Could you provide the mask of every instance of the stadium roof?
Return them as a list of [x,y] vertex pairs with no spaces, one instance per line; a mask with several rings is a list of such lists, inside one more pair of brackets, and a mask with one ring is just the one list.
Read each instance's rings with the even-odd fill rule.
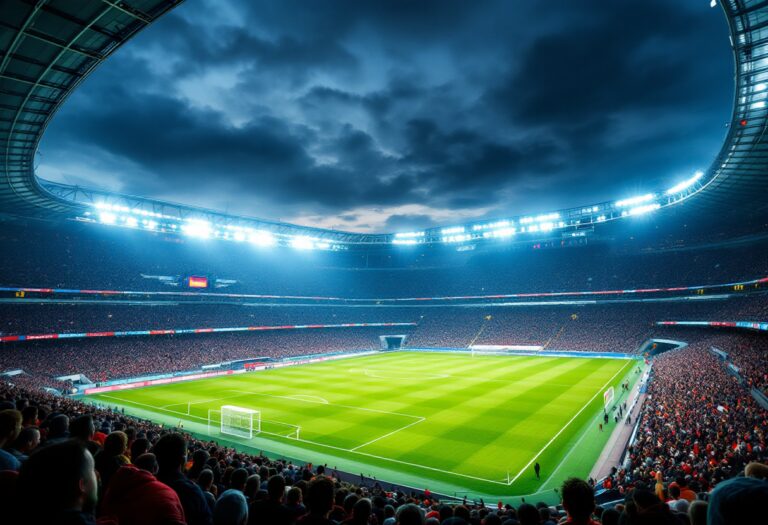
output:
[[268,232],[280,243],[327,248],[337,244],[415,244],[425,242],[460,243],[551,229],[570,231],[597,223],[655,210],[686,200],[705,209],[748,210],[768,210],[768,136],[768,0],[722,0],[721,5],[729,26],[735,61],[735,101],[728,133],[722,149],[707,171],[666,191],[637,197],[636,202],[607,202],[527,217],[516,217],[402,234],[363,234],[311,228],[272,221],[233,216],[209,210],[138,197],[113,194],[38,180],[35,174],[34,157],[45,127],[64,100],[93,69],[136,33],[179,4],[182,0],[0,0],[2,15],[0,22],[0,211],[7,215],[98,220],[99,209],[112,222],[116,211],[125,214],[119,218],[129,226],[151,225],[151,229],[178,228],[168,221],[177,221],[180,232],[189,225],[184,221],[203,221],[189,229],[229,239]]

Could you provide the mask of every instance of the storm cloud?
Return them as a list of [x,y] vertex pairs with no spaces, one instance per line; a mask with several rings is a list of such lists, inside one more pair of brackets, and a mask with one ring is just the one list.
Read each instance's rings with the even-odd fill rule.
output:
[[209,0],[186,2],[125,45],[78,88],[51,123],[39,150],[38,173],[43,178],[208,207],[239,214],[358,231],[390,231],[579,205],[665,187],[709,165],[721,145],[733,101],[732,64],[725,18],[705,2],[558,0],[541,4],[503,1],[468,2],[461,0],[281,1]]

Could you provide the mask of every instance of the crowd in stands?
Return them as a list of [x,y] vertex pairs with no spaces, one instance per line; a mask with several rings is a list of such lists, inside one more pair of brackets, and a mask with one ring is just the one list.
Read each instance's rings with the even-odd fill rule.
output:
[[768,412],[757,403],[748,390],[737,378],[727,372],[723,362],[708,350],[709,345],[695,343],[683,349],[662,354],[654,359],[652,378],[647,392],[648,396],[642,408],[636,440],[629,449],[629,463],[617,469],[608,479],[605,486],[623,493],[638,484],[649,487],[653,486],[658,496],[667,499],[679,499],[674,487],[688,494],[707,493],[720,482],[738,475],[749,462],[768,460],[766,445],[768,429]]
[[380,347],[379,332],[372,328],[340,328],[281,331],[114,338],[104,338],[62,341],[35,341],[4,345],[0,354],[0,371],[22,369],[27,373],[41,378],[47,386],[51,377],[81,373],[96,382],[145,374],[164,373],[199,369],[202,365],[219,363],[224,361],[253,358],[279,358],[339,351],[368,350]]
[[179,304],[169,301],[148,305],[136,304],[40,303],[0,304],[0,333],[11,334],[32,334],[70,332],[95,332],[157,329],[218,328],[256,326],[275,326],[317,324],[335,324],[365,322],[416,322],[420,316],[412,309],[403,309],[364,307],[347,308],[339,307],[291,306],[260,307],[235,304]]
[[[703,348],[715,348],[723,352],[727,355],[726,361],[736,367],[739,376],[743,378],[747,387],[757,389],[768,395],[768,333],[736,329],[717,329],[709,327],[703,328],[669,327],[661,329],[655,334],[663,338],[680,339],[689,342]],[[758,319],[768,319],[767,315]]]
[[353,251],[298,253],[284,249],[259,250],[248,244],[217,241],[205,242],[184,237],[88,225],[62,223],[54,225],[5,224],[0,234],[5,257],[0,261],[0,286],[15,286],[80,289],[146,290],[175,290],[145,275],[179,276],[202,275],[237,281],[233,286],[215,291],[262,294],[311,295],[366,298],[409,297],[644,288],[706,285],[753,279],[768,276],[765,244],[693,250],[644,250],[634,246],[622,247],[620,243],[592,244],[573,248],[535,249],[528,247],[496,253],[458,253],[454,250],[435,250],[418,254],[399,249],[380,254]]
[[650,337],[711,342],[733,352],[735,363],[758,388],[766,388],[766,353],[758,351],[762,340],[758,334],[739,335],[729,331],[655,326],[655,321],[672,319],[693,320],[756,319],[766,307],[760,296],[735,300],[673,303],[626,303],[574,306],[467,308],[317,307],[260,307],[212,304],[179,305],[49,304],[0,305],[0,319],[5,333],[89,332],[124,330],[315,324],[414,322],[417,326],[290,330],[165,336],[141,336],[2,343],[0,371],[22,369],[27,373],[46,378],[81,373],[96,381],[147,374],[199,369],[201,365],[255,357],[276,358],[348,350],[380,349],[379,335],[407,335],[406,346],[410,348],[430,347],[465,348],[471,345],[532,345],[555,351],[637,352]]
[[739,375],[743,377],[749,386],[758,389],[768,396],[768,336],[733,336],[729,337],[724,336],[713,341],[713,346],[720,348],[727,353],[730,360],[738,369]]
[[[730,475],[741,471],[747,476],[723,482],[710,493],[711,483],[702,486],[696,478],[665,483],[662,471],[649,484],[639,481],[624,496],[624,501],[612,508],[597,507],[592,485],[575,477],[566,480],[560,488],[561,505],[523,503],[517,506],[471,501],[446,501],[428,491],[406,491],[389,485],[344,482],[328,465],[298,464],[289,461],[245,454],[210,441],[202,441],[180,431],[129,417],[123,413],[4,383],[0,387],[0,505],[4,524],[131,525],[193,524],[198,525],[553,525],[559,523],[578,525],[652,524],[657,525],[723,525],[735,523],[759,523],[763,515],[754,505],[768,496],[768,466],[758,463],[731,465]],[[666,358],[670,366],[679,357]]]

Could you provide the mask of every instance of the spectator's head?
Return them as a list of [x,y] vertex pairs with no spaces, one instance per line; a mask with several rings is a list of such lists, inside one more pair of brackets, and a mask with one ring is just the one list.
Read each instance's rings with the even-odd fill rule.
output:
[[676,500],[680,498],[680,487],[676,484],[671,484],[669,487],[669,494],[671,498],[671,499]]
[[461,519],[468,523],[471,521],[471,514],[469,510],[466,506],[462,505],[458,505],[454,510],[454,517]]
[[40,523],[55,522],[56,516],[65,511],[91,511],[95,507],[98,487],[93,458],[83,444],[75,440],[68,440],[63,442],[49,445],[37,449],[22,466],[18,481],[19,494],[22,500],[22,508],[34,509],[40,519]]
[[162,436],[157,442],[153,448],[153,452],[157,458],[160,474],[178,471],[180,472],[186,460],[186,456],[187,446],[186,441],[182,435],[177,433],[169,433]]
[[286,504],[295,506],[302,503],[302,493],[300,487],[292,486],[288,491],[286,497]]
[[360,498],[354,505],[352,510],[352,514],[353,520],[357,523],[367,523],[370,515],[372,511],[372,507],[371,500],[367,498]]
[[130,446],[130,452],[131,458],[135,459],[144,454],[147,453],[151,446],[150,442],[147,438],[138,438],[133,441]]
[[656,494],[646,489],[635,489],[632,494],[632,500],[638,510],[643,511],[659,505],[661,502]]
[[326,477],[317,477],[308,484],[305,501],[310,513],[315,516],[326,516],[333,506],[334,496],[334,485],[332,480]]
[[245,482],[245,488],[242,493],[245,494],[245,498],[250,502],[255,500],[261,486],[261,479],[258,474],[251,474]]
[[205,467],[210,456],[209,452],[204,449],[198,449],[194,451],[192,457],[193,465],[193,469],[197,468],[201,469]]
[[246,484],[248,477],[248,471],[244,468],[240,467],[233,471],[230,477],[230,488],[243,492],[244,492]]
[[14,441],[13,447],[20,452],[24,454],[28,454],[32,451],[37,448],[40,443],[40,430],[36,427],[31,426],[27,427],[23,427]]
[[213,512],[213,521],[214,525],[246,525],[248,521],[248,505],[245,497],[242,492],[238,490],[231,489],[223,492],[216,502]]
[[140,469],[144,470],[154,475],[157,474],[159,468],[158,465],[157,460],[155,455],[151,453],[144,453],[135,458],[133,462],[136,467]]
[[721,483],[711,492],[709,500],[707,524],[712,525],[721,525],[754,523],[756,509],[754,504],[768,501],[768,482],[759,479],[743,477],[737,477]]
[[563,506],[571,519],[583,521],[588,520],[595,507],[594,493],[593,490],[586,481],[576,478],[569,478],[563,484],[561,490]]
[[690,525],[707,525],[707,512],[708,502],[700,500],[696,500],[691,502],[688,509],[688,514]]
[[495,513],[490,513],[483,519],[482,524],[483,525],[501,525],[501,518]]
[[121,431],[114,431],[108,435],[106,439],[105,439],[103,451],[107,457],[115,457],[124,455],[127,449],[128,439],[127,435]]
[[206,468],[201,471],[197,479],[197,482],[201,489],[205,491],[210,491],[214,481],[214,474],[212,470]]
[[411,504],[407,504],[397,508],[396,519],[397,525],[424,525],[424,516],[422,510],[417,505]]
[[15,441],[21,430],[22,426],[22,414],[18,411],[14,409],[6,409],[1,411],[0,412],[0,447],[4,447],[10,445]]
[[21,412],[22,412],[23,426],[36,426],[38,422],[38,407],[29,405],[23,408]]
[[65,414],[57,414],[51,418],[49,425],[48,439],[51,439],[68,437],[69,427],[69,417]]
[[601,525],[618,525],[621,514],[620,512],[613,508],[607,509],[603,511],[601,518]]
[[254,501],[260,489],[261,480],[258,474],[253,474],[247,477],[244,492],[244,494],[249,501]]
[[76,417],[69,425],[70,436],[84,441],[88,441],[92,440],[96,430],[92,416],[88,414]]
[[448,505],[441,505],[438,510],[439,514],[439,518],[441,522],[442,522],[453,516],[453,509]]
[[521,525],[537,525],[540,521],[540,515],[539,511],[536,507],[528,503],[524,503],[520,505],[517,511],[517,516],[519,521]]
[[746,477],[750,477],[759,479],[768,480],[768,465],[762,463],[756,462],[751,462],[746,465],[744,473]]
[[337,505],[338,503],[338,499],[341,495],[343,498],[343,505],[344,510],[347,515],[351,515],[351,513],[355,503],[357,502],[359,498],[358,494],[354,493],[343,495],[346,491],[340,491],[337,491],[336,495]]
[[282,502],[285,492],[286,483],[284,477],[281,475],[275,475],[270,477],[268,481],[267,488],[269,499],[276,502]]

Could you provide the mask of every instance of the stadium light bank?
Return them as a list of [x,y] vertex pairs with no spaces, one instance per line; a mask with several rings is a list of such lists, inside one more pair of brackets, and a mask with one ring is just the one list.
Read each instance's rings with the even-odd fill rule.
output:
[[207,210],[201,210],[193,216],[175,216],[145,209],[140,206],[152,204],[150,200],[116,201],[122,197],[105,193],[105,200],[89,204],[96,210],[87,212],[77,219],[106,225],[184,235],[197,240],[222,240],[250,244],[259,248],[282,246],[302,251],[311,250],[346,250],[353,244],[387,244],[406,247],[431,244],[464,245],[481,241],[502,241],[525,234],[529,237],[559,231],[572,237],[575,232],[583,236],[593,225],[613,220],[644,215],[681,201],[694,194],[704,187],[704,172],[698,171],[690,177],[663,191],[647,193],[609,202],[533,215],[527,215],[391,234],[357,234],[290,225],[287,231],[272,223],[250,218],[211,213],[205,216]]

